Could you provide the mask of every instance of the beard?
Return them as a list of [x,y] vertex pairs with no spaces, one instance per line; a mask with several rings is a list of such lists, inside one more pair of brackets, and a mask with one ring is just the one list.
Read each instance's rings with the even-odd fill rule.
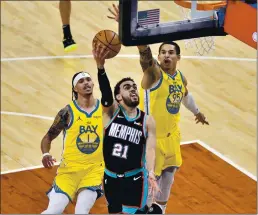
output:
[[122,96],[123,100],[126,106],[127,105],[129,107],[134,108],[138,106],[139,104],[139,97],[137,94],[138,100],[137,101],[133,101],[129,98],[126,98]]
[[90,88],[86,89],[84,89],[82,93],[84,96],[89,96],[93,94],[93,89],[92,88],[88,89]]

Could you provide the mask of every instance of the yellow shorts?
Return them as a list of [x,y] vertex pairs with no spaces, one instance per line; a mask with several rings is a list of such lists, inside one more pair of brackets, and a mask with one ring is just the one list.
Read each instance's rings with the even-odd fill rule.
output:
[[158,139],[157,138],[156,148],[156,152],[155,171],[156,176],[160,176],[163,170],[169,167],[173,166],[180,167],[182,163],[182,159],[180,147],[181,136],[179,131],[172,133],[169,137]]
[[71,201],[73,200],[77,193],[80,189],[85,188],[92,190],[97,191],[99,197],[103,195],[102,188],[102,182],[104,171],[104,164],[102,163],[98,163],[94,164],[91,164],[86,167],[75,170],[74,167],[72,171],[68,170],[68,172],[65,167],[59,167],[53,185],[51,189],[54,188],[55,192],[65,194],[69,199]]

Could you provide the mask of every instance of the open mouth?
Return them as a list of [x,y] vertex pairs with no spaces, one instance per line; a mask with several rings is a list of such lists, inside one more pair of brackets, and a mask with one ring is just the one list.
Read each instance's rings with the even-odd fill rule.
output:
[[167,64],[171,63],[171,60],[167,59],[166,60],[165,58],[164,63]]

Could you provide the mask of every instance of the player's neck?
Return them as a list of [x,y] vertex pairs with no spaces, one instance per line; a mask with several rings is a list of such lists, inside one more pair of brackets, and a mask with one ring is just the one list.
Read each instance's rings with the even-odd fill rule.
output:
[[95,99],[94,99],[93,95],[89,95],[83,96],[78,95],[77,103],[80,107],[81,108],[86,110],[95,107],[96,103]]
[[177,69],[176,67],[172,68],[164,69],[162,70],[168,74],[173,75],[176,73]]
[[122,105],[122,107],[124,111],[127,115],[127,116],[131,118],[135,118],[137,115],[137,108],[133,107],[129,107],[124,105]]

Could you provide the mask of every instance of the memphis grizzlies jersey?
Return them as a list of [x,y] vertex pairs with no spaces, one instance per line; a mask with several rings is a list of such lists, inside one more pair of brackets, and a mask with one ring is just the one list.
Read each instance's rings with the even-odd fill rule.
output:
[[118,174],[122,174],[125,172],[140,168],[145,166],[146,160],[145,162],[146,139],[147,134],[146,127],[146,114],[138,109],[137,110],[137,116],[134,118],[129,118],[121,106],[117,110],[109,123],[106,127],[103,145],[103,150],[105,166],[108,170]]
[[72,101],[69,105],[70,112],[72,117],[68,126],[64,131],[63,148],[63,154],[61,163],[59,167],[84,167],[88,164],[91,164],[103,161],[103,152],[102,154],[103,146],[103,137],[102,114],[102,107],[99,100],[97,101],[95,109],[88,113],[79,107],[76,101]]
[[176,131],[179,131],[179,124],[180,116],[179,112],[181,103],[186,91],[183,81],[183,76],[179,70],[172,76],[166,73],[160,69],[161,73],[161,77],[157,84],[150,89],[146,90],[140,89],[140,109],[146,112],[146,114],[153,116],[156,122],[156,134],[157,138],[163,138],[168,136]]

